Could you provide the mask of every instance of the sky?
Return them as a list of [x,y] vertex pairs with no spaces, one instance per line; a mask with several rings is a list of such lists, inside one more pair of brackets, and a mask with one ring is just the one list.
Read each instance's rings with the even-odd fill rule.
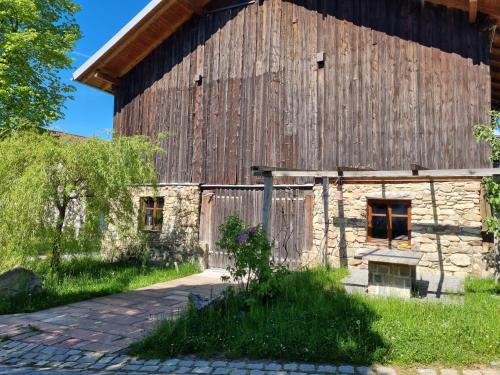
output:
[[[77,15],[77,21],[80,25],[83,36],[78,42],[74,51],[71,55],[75,60],[73,69],[62,71],[61,76],[64,82],[70,83],[73,72],[110,39],[143,8],[148,4],[149,0],[75,0],[81,6],[81,10]],[[66,102],[65,118],[53,124],[52,128],[69,133],[87,136],[97,135],[109,139],[113,118],[113,96],[95,89],[76,82],[71,82],[76,88],[73,99]]]
[[[81,6],[81,10],[76,16],[83,35],[71,56],[75,59],[74,68],[61,72],[61,77],[65,83],[70,83],[73,72],[110,39],[143,8],[148,4],[149,0],[75,0]],[[95,135],[107,138],[112,127],[113,115],[113,96],[82,84],[73,82],[77,90],[74,94],[74,99],[66,102],[65,118],[53,124],[52,128],[69,133],[87,136]]]

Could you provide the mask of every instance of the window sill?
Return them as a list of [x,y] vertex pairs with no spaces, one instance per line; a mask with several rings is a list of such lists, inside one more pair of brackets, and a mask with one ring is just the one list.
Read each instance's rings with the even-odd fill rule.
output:
[[373,239],[366,239],[365,243],[368,244],[380,245],[384,245],[390,247],[399,247],[399,246],[407,248],[411,247],[411,241],[396,240],[388,241],[390,240],[379,239],[375,239],[371,238]]
[[159,234],[163,232],[162,231],[160,228],[160,230],[146,229],[142,229],[142,232],[149,233]]

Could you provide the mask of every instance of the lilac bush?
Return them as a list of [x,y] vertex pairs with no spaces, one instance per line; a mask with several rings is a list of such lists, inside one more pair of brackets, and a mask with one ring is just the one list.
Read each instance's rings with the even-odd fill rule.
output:
[[227,267],[232,279],[244,285],[245,291],[250,291],[257,287],[264,290],[272,277],[274,272],[278,269],[271,260],[272,250],[272,243],[267,239],[264,231],[261,225],[250,227],[245,224],[238,216],[234,215],[227,218],[225,222],[219,227],[220,237],[217,246],[228,253],[231,261],[231,265]]

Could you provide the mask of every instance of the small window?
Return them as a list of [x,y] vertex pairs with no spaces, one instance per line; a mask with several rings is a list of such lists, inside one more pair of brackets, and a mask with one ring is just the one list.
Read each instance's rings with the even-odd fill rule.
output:
[[411,238],[411,201],[407,200],[368,200],[368,240],[380,240],[393,241],[410,242]]
[[162,230],[163,218],[164,198],[157,198],[147,197],[142,199],[142,218],[143,230],[148,231],[153,231],[158,232]]

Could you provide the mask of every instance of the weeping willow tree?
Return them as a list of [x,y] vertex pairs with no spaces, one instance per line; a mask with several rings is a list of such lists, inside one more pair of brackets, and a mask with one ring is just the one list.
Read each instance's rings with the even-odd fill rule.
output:
[[118,137],[110,141],[95,138],[83,139],[72,137],[55,137],[49,133],[18,132],[0,142],[0,267],[4,269],[23,263],[29,256],[48,255],[52,270],[58,272],[62,255],[67,251],[80,252],[99,249],[107,224],[112,224],[118,233],[125,233],[134,220],[132,194],[134,185],[156,182],[156,173],[153,162],[154,154],[160,150],[149,138],[140,136],[130,137]]

